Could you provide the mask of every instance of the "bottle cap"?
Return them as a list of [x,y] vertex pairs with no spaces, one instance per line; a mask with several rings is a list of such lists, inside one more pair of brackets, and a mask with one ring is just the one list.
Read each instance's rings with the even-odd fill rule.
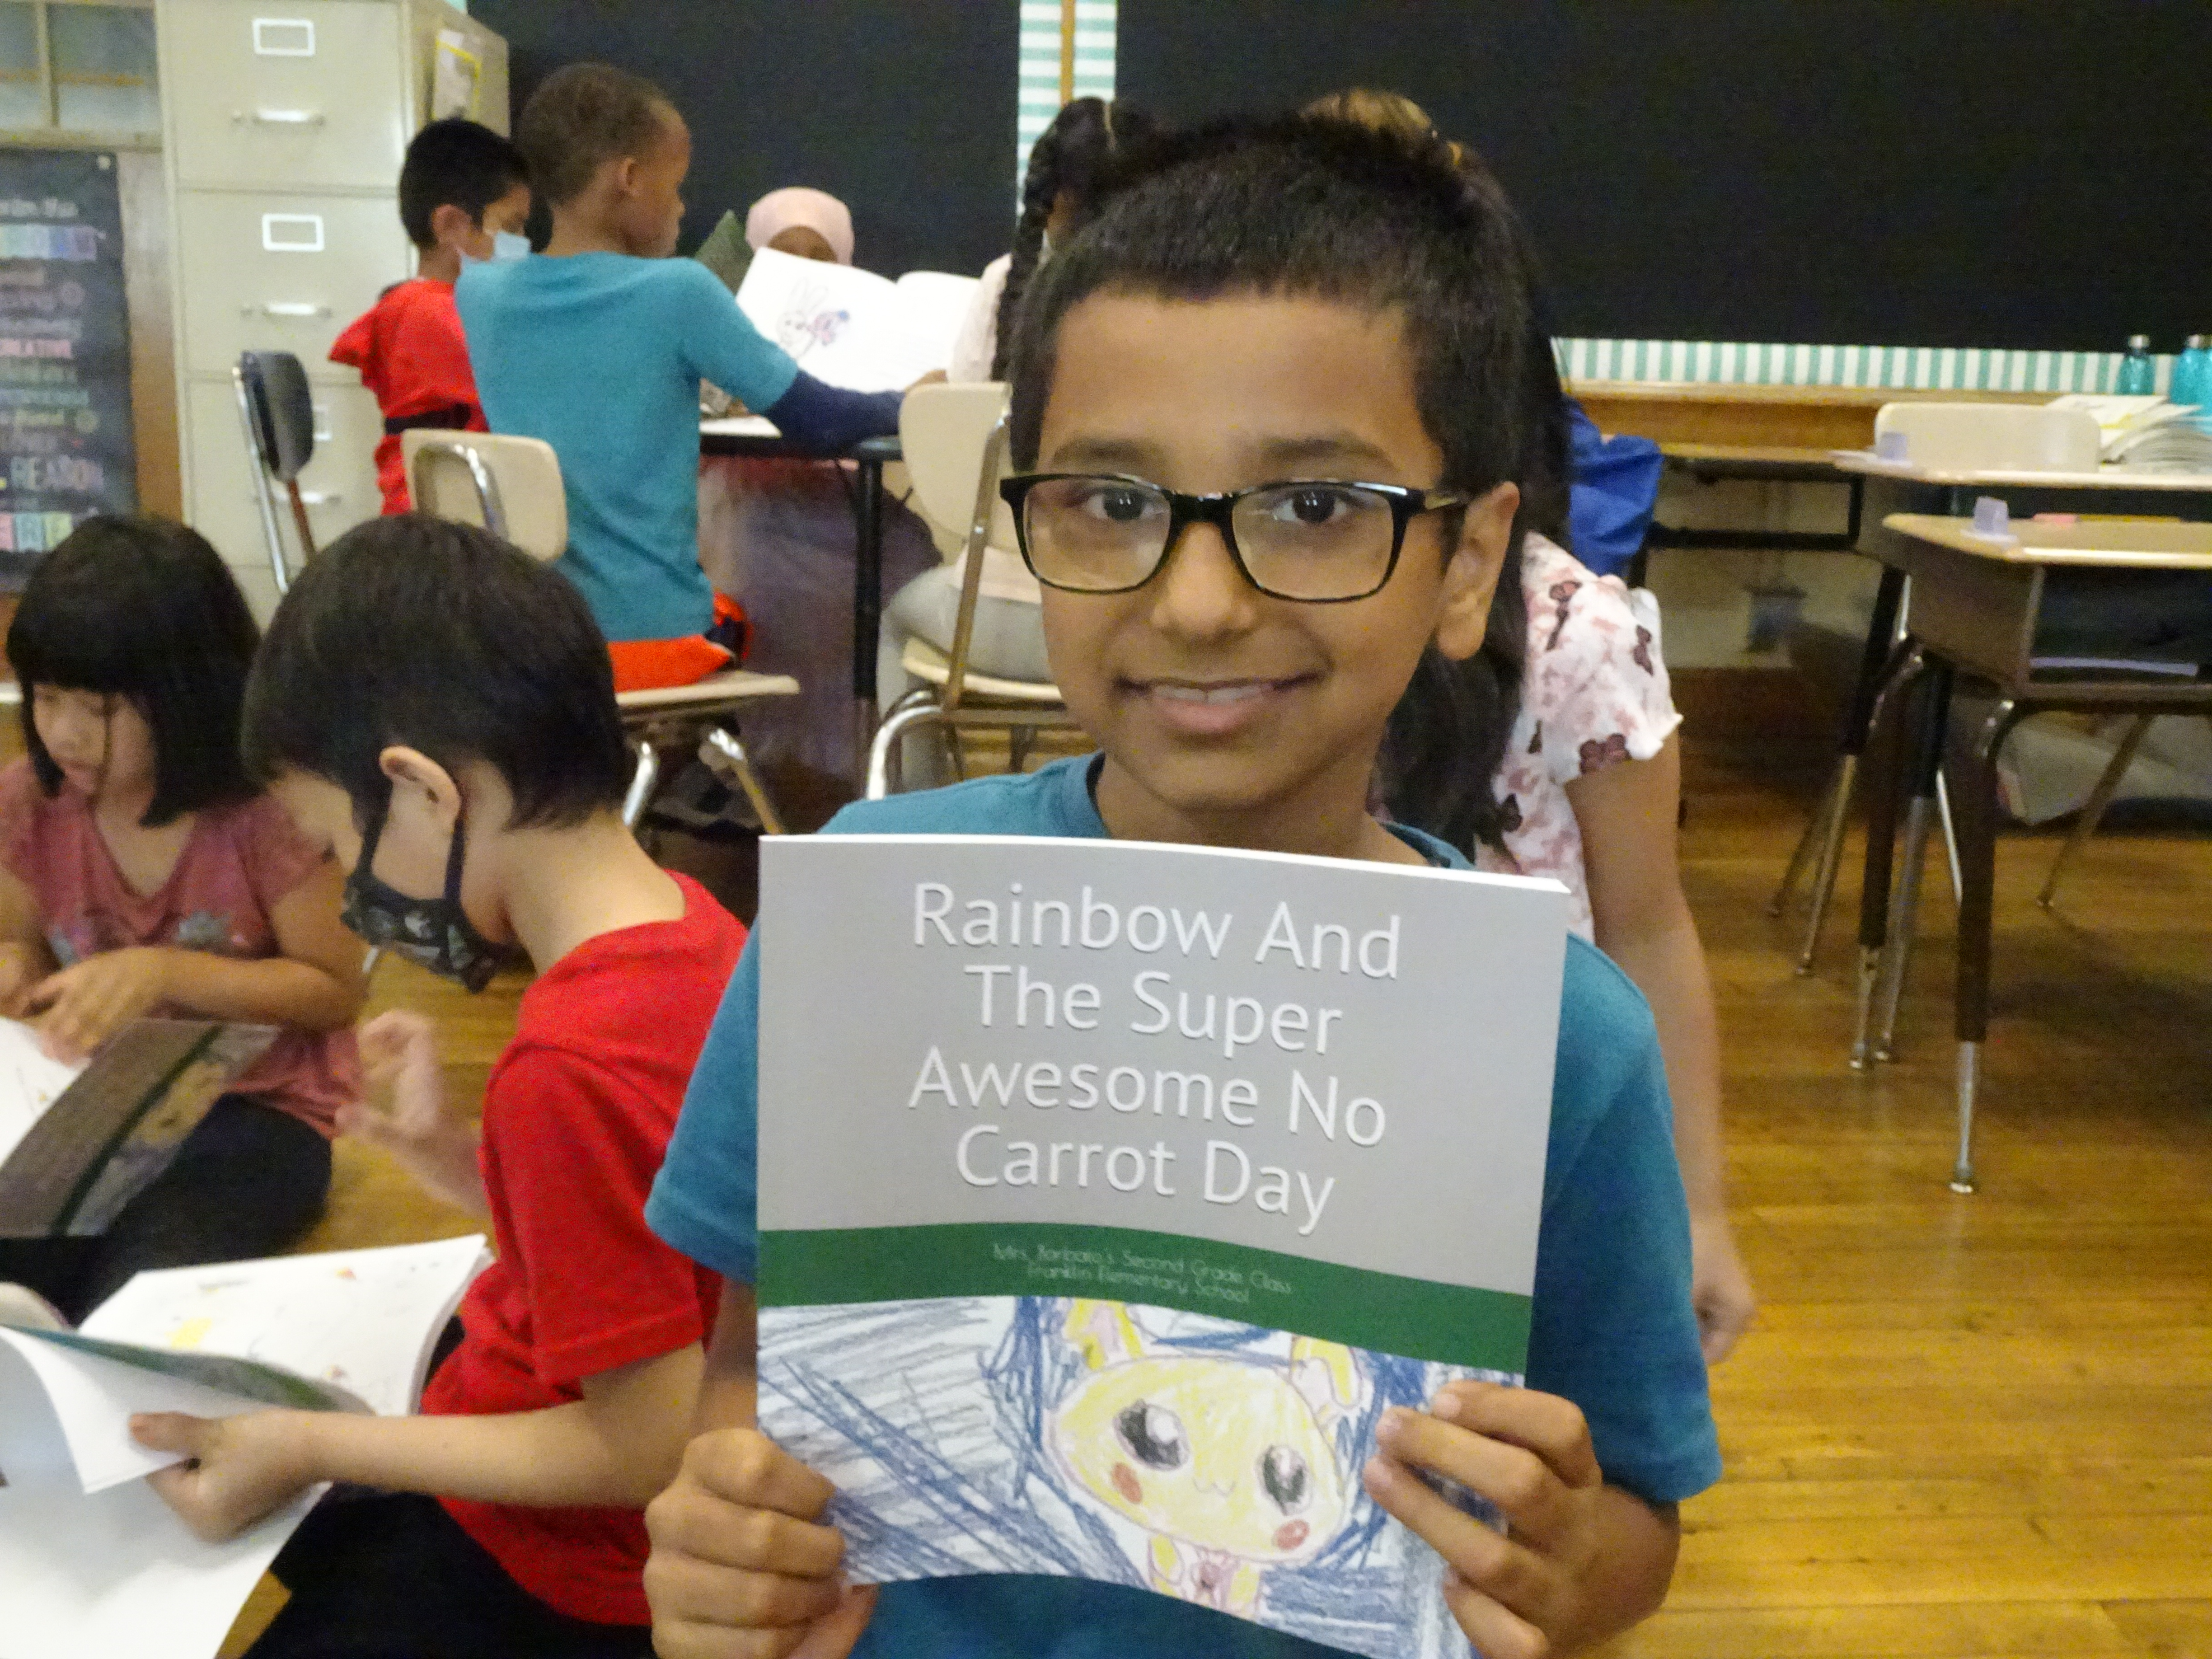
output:
[[2141,334],[2129,336],[2127,342],[2127,349],[2130,352],[2148,352],[2151,342],[2148,336]]
[[2194,350],[2205,349],[2208,344],[2208,337],[2203,333],[2188,335],[2185,343],[2185,349]]

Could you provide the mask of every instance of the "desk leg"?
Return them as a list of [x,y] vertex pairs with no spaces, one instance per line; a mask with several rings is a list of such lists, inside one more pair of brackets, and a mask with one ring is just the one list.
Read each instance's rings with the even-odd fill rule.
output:
[[1855,784],[1879,701],[1898,671],[1899,658],[1895,647],[1895,632],[1905,581],[1902,572],[1885,566],[1878,586],[1858,672],[1838,740],[1838,757],[1821,807],[1807,828],[1770,908],[1770,914],[1780,915],[1815,845],[1820,850],[1811,896],[1811,915],[1796,967],[1798,974],[1809,974],[1838,871]]
[[1850,1062],[1853,1070],[1864,1070],[1870,1062],[1870,1040],[1875,984],[1887,937],[1893,855],[1908,749],[1907,732],[1911,695],[1918,690],[1925,671],[1917,658],[1870,726],[1863,763],[1868,783],[1866,841],[1860,912],[1856,1018]]
[[1925,866],[1927,846],[1942,774],[1944,738],[1954,684],[1953,672],[1947,663],[1934,659],[1922,686],[1909,769],[1915,790],[1906,813],[1905,848],[1888,928],[1887,969],[1881,997],[1881,1021],[1873,1058],[1884,1061],[1893,1057],[1896,1024],[1911,951],[1917,933],[1917,906]]
[[1958,1146],[1950,1184],[1954,1192],[1970,1193],[1975,1189],[1972,1135],[1980,1050],[1988,1031],[1998,753],[2019,714],[2009,699],[1992,702],[1979,701],[1970,711],[1976,718],[1957,720],[1949,748],[1953,805],[1959,833],[1961,877],[1954,1012],[1957,1062]]
[[878,721],[877,653],[882,609],[882,573],[884,519],[883,463],[864,459],[857,462],[860,486],[856,506],[856,545],[853,654],[853,684],[858,763],[864,769]]

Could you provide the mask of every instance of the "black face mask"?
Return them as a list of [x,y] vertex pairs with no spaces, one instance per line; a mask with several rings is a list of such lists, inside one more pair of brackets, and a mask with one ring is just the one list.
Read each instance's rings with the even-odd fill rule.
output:
[[442,897],[422,900],[400,894],[373,873],[371,866],[389,807],[380,810],[366,831],[358,861],[345,886],[341,921],[372,947],[390,951],[474,993],[482,991],[513,951],[486,939],[468,919],[460,902],[460,884],[465,852],[465,819],[456,818]]

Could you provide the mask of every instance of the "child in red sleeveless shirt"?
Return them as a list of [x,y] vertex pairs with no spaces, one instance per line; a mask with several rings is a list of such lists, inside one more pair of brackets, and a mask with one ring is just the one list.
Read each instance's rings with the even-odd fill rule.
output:
[[410,506],[400,435],[412,427],[486,431],[454,297],[454,284],[465,262],[517,257],[529,250],[520,233],[530,211],[532,196],[521,155],[507,139],[473,122],[449,117],[427,125],[408,147],[398,188],[401,222],[419,253],[417,277],[385,289],[373,307],[337,337],[330,360],[359,369],[385,416],[385,434],[375,450],[385,514],[405,513]]
[[346,1482],[312,1514],[275,1565],[292,1598],[253,1650],[254,1659],[331,1655],[643,1656],[649,1650],[642,1506],[673,1476],[686,1433],[720,1282],[649,1232],[642,1212],[699,1048],[744,944],[744,929],[696,884],[653,866],[618,816],[630,774],[604,641],[580,595],[560,574],[474,527],[407,516],[359,526],[310,562],[275,617],[246,700],[246,752],[301,827],[349,866],[347,919],[367,939],[478,989],[505,956],[524,953],[540,970],[487,1085],[480,1133],[444,1099],[428,1026],[409,1015],[385,1016],[362,1035],[372,1075],[391,1087],[390,1110],[349,1113],[345,1127],[391,1147],[428,1186],[489,1218],[498,1255],[462,1304],[463,1338],[426,1389],[422,1416],[397,1419],[272,1411],[217,1422],[168,1415],[134,1424],[143,1442],[194,1460],[152,1479],[194,1528],[216,1537],[243,1528],[319,1481]]
[[279,1025],[277,1039],[185,1140],[174,1162],[96,1238],[0,1242],[0,1278],[30,1283],[75,1320],[139,1270],[274,1254],[313,1222],[328,1187],[334,1114],[359,1091],[352,1023],[362,999],[362,949],[338,921],[340,872],[245,775],[237,745],[238,715],[258,634],[245,601],[216,552],[191,529],[155,519],[93,518],[45,556],[31,577],[8,635],[7,652],[22,688],[26,757],[0,772],[0,1014],[32,1019],[59,1058],[83,1058],[132,1018],[161,1012]]

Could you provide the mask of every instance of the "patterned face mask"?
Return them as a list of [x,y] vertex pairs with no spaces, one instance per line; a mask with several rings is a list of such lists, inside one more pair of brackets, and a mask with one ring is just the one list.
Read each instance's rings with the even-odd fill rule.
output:
[[399,893],[374,875],[370,867],[384,827],[387,805],[368,827],[358,861],[345,886],[342,922],[371,946],[392,951],[474,993],[482,991],[513,951],[485,939],[465,915],[459,896],[465,849],[465,818],[456,818],[442,896],[431,899],[413,898]]

